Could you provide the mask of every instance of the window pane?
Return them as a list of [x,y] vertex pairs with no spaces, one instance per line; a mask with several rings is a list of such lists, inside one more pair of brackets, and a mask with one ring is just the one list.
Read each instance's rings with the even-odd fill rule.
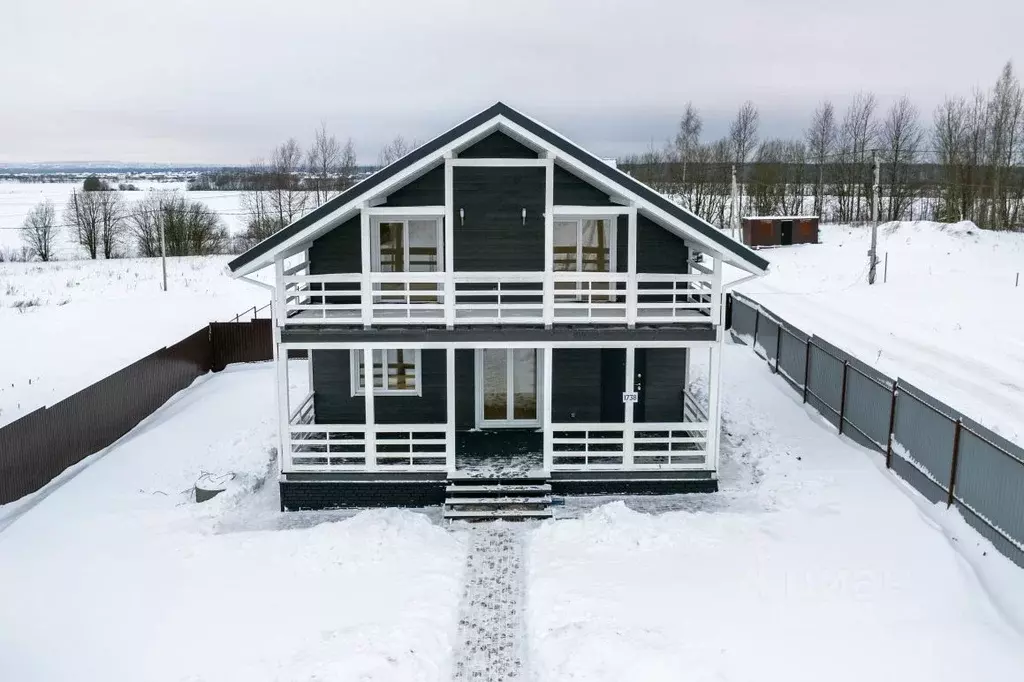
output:
[[610,220],[583,220],[581,239],[583,248],[583,271],[592,272],[610,272]]
[[410,220],[409,225],[409,271],[416,272],[433,272],[438,271],[439,256],[438,251],[438,222],[433,220]]
[[484,405],[483,410],[484,420],[507,420],[507,351],[503,349],[483,349],[482,354],[482,374]]
[[[373,353],[373,385],[378,389],[383,387],[383,376],[381,351],[374,350]],[[365,367],[363,351],[351,351],[357,357],[357,366],[355,382],[357,387],[357,391],[361,392],[365,390],[365,378],[364,373]]]
[[415,373],[415,350],[407,349],[394,349],[387,351],[388,364],[387,371],[388,388],[392,390],[416,390]]
[[537,416],[537,380],[536,351],[532,349],[513,349],[512,354],[513,368],[513,418],[519,420],[535,420]]
[[383,222],[379,224],[381,272],[406,272],[403,226],[402,222]]
[[574,221],[555,221],[553,231],[554,259],[554,271],[578,271],[577,246],[578,223]]

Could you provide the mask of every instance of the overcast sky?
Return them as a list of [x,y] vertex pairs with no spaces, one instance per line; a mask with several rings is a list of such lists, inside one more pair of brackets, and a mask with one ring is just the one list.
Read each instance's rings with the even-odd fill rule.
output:
[[291,135],[305,145],[321,120],[340,137],[352,136],[361,162],[373,162],[381,145],[397,133],[424,141],[499,99],[545,122],[599,155],[616,156],[638,151],[669,136],[686,101],[693,100],[704,116],[707,137],[722,135],[738,104],[749,98],[761,108],[761,136],[800,135],[817,101],[830,97],[840,106],[857,90],[872,90],[884,103],[907,93],[930,121],[932,108],[947,94],[966,94],[975,86],[989,87],[1008,58],[1024,69],[1024,3],[1020,0],[857,0],[732,0],[724,3],[671,0],[366,0],[164,0],[156,2],[133,0],[0,0],[0,162],[91,160],[240,163],[262,155]]

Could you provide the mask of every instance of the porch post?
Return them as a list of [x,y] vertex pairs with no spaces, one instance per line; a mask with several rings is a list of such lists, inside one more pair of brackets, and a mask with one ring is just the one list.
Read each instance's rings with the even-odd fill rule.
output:
[[554,244],[553,235],[554,213],[554,159],[549,153],[545,160],[545,198],[544,221],[544,240],[545,246],[544,267],[543,310],[543,321],[546,327],[552,326],[554,315]]
[[455,321],[455,292],[454,269],[454,170],[452,153],[448,152],[445,156],[444,165],[445,198],[444,233],[443,247],[444,251],[444,291],[443,295],[445,322],[447,328],[453,328]]
[[275,342],[276,379],[277,387],[277,399],[279,415],[279,473],[287,473],[291,463],[291,443],[288,362],[288,352],[286,348],[282,348],[279,343]]
[[635,327],[637,315],[638,296],[637,249],[637,209],[635,203],[631,203],[628,214],[627,239],[627,267],[626,318],[628,327]]
[[[708,412],[707,449],[707,466],[717,472],[720,447],[721,395],[721,355],[722,347],[720,341],[716,341],[710,348],[709,355]],[[722,332],[719,328],[719,337]]]
[[717,257],[713,257],[713,263],[712,276],[711,319],[713,324],[720,328],[724,325],[724,317],[722,313],[724,308],[722,304],[722,276],[723,272],[722,261]]
[[[287,315],[286,311],[287,303],[287,299],[286,284],[284,280],[284,259],[281,257],[275,259],[274,265],[275,271],[275,296],[274,305],[272,305],[272,313],[275,320],[275,326],[284,327],[287,321]],[[277,309],[276,315],[273,315],[274,307]],[[297,303],[302,301],[297,298]],[[298,290],[296,294],[298,297]]]
[[[628,402],[624,404],[623,447],[623,468],[629,470],[634,467],[634,403]],[[630,345],[625,347],[625,374],[624,391],[629,392],[634,391],[636,387],[635,374],[635,346]]]
[[455,375],[455,345],[450,345],[446,348],[447,370],[446,368],[447,386],[446,402],[447,410],[446,435],[446,464],[449,476],[455,474],[456,468],[456,428],[455,405],[456,396]]
[[543,452],[543,468],[546,473],[550,474],[553,464],[553,437],[552,414],[552,380],[553,358],[553,347],[549,344],[541,348],[541,360],[543,381],[541,398],[542,408]]
[[368,202],[364,202],[360,208],[361,244],[361,313],[363,326],[368,328],[372,325],[373,305],[373,296],[371,275],[372,267],[372,259],[371,255],[372,249],[371,221]]
[[[363,357],[363,375],[365,410],[365,454],[366,470],[373,471],[377,470],[376,453],[375,421],[374,406],[374,386],[373,349],[368,346],[362,349]],[[382,364],[386,364],[386,358],[382,358]],[[386,367],[382,367],[386,376]],[[355,349],[351,352],[360,352]]]

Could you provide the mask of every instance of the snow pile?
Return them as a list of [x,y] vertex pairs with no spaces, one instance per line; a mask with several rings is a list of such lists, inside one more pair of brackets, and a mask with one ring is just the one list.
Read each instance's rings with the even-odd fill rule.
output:
[[[280,515],[275,484],[268,471],[276,422],[271,365],[232,367],[223,373],[201,378],[80,474],[53,490],[0,533],[0,667],[4,678],[26,682],[38,680],[126,681],[358,679],[363,680],[448,680],[465,555],[465,535],[443,531],[423,515],[394,509],[342,515]],[[190,486],[205,472],[232,472],[250,484],[226,492],[202,505],[190,501]]]
[[[740,290],[806,332],[816,334],[889,375],[905,379],[1009,439],[1024,443],[1024,316],[1017,313],[1024,308],[1024,234],[981,230],[968,222],[951,225],[923,222],[886,224],[879,229],[878,285],[867,285],[870,227],[821,226],[821,244],[779,248],[761,252],[772,262],[769,276],[739,286]],[[886,254],[888,258],[888,282],[882,285]],[[1014,287],[1019,272],[1022,285]]]
[[532,662],[539,680],[718,680],[811,681],[1012,679],[1024,667],[1024,574],[950,512],[930,505],[881,468],[882,459],[835,436],[780,379],[769,374],[747,348],[727,347],[724,362],[727,441],[721,494],[677,497],[677,510],[653,516],[626,507],[645,507],[646,500],[629,499],[597,508],[577,519],[548,522],[530,540],[528,612]]
[[49,263],[0,263],[0,383],[0,427],[42,406],[53,404],[157,350],[177,342],[212,321],[226,320],[248,308],[269,302],[267,290],[228,277],[223,271],[229,256],[168,258],[168,291],[163,293],[160,259],[133,259],[102,261],[72,261]]

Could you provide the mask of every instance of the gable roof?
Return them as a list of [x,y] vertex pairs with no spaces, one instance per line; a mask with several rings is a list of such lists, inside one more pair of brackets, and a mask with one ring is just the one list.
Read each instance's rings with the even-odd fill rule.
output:
[[[622,171],[583,149],[549,128],[500,102],[491,106],[366,178],[249,249],[229,262],[228,267],[232,274],[240,276],[269,265],[277,253],[285,250],[306,232],[312,232],[335,215],[340,219],[345,211],[358,209],[358,201],[370,199],[371,193],[415,166],[431,160],[441,161],[446,150],[455,142],[479,130],[481,137],[489,133],[502,119],[526,132],[575,162],[578,168],[625,190],[640,199],[639,210],[649,208],[683,224],[721,253],[725,259],[745,270],[759,274],[766,270],[769,263],[755,252],[727,236],[724,232]],[[311,234],[310,240],[319,235]]]

